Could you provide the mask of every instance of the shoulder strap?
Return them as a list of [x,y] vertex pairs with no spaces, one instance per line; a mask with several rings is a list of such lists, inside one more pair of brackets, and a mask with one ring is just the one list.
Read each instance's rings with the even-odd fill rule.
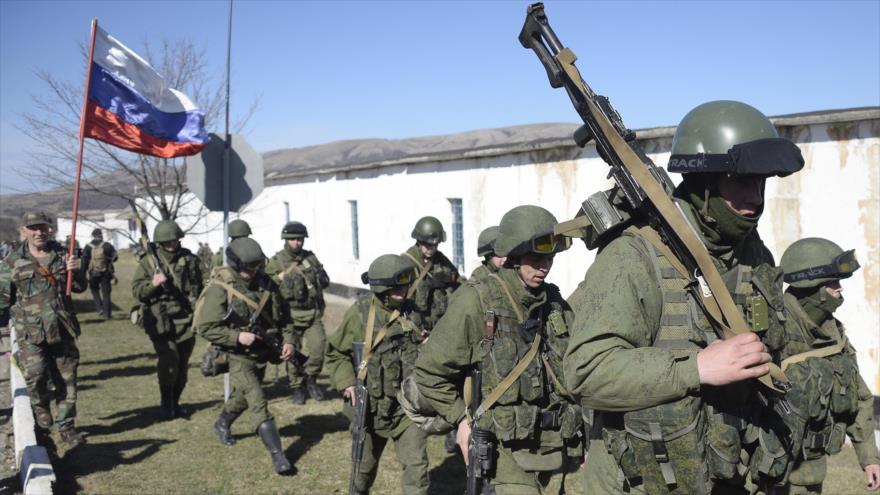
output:
[[540,347],[542,336],[538,332],[529,350],[519,361],[511,371],[491,392],[478,407],[474,414],[474,421],[478,420],[486,411],[494,405],[497,401],[518,379],[536,356]]
[[363,381],[367,375],[367,368],[366,364],[371,356],[373,351],[384,338],[387,334],[388,328],[400,315],[400,311],[396,309],[391,314],[388,320],[380,329],[377,335],[373,336],[375,324],[376,306],[375,299],[370,304],[367,318],[368,320],[365,335],[364,353],[362,361],[357,368],[359,368],[357,376],[359,380]]
[[414,262],[416,266],[422,268],[416,280],[410,287],[407,293],[407,298],[411,298],[416,291],[418,287],[427,275],[433,265],[433,262],[429,260],[424,266],[414,257],[407,252],[404,252],[403,255],[406,256]]
[[491,273],[490,277],[494,278],[500,285],[503,291],[507,297],[511,305],[514,312],[515,312],[520,323],[524,322],[525,318],[519,305],[514,298],[510,289],[504,280],[496,273]]
[[838,344],[820,348],[793,355],[785,359],[781,363],[781,368],[784,372],[790,366],[810,358],[818,358],[831,356],[842,352],[846,347],[848,343],[844,337]]

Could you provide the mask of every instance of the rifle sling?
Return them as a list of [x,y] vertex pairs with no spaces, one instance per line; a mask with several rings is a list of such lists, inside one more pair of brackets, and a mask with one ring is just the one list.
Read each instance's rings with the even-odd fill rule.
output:
[[225,289],[229,295],[242,301],[256,312],[266,318],[271,322],[273,320],[263,313],[266,305],[271,295],[269,291],[264,291],[260,299],[259,303],[255,301],[233,287],[232,285],[220,280],[215,279],[208,283],[217,285]]
[[420,267],[421,270],[417,279],[407,291],[407,299],[411,298],[415,293],[417,289],[420,284],[428,274],[432,266],[433,262],[429,260],[424,266],[414,257],[407,252],[402,253],[415,263],[416,267]]
[[828,357],[842,352],[847,346],[847,341],[845,338],[835,345],[812,350],[790,356],[781,362],[781,369],[784,371],[790,366],[810,358],[817,357]]
[[374,340],[374,334],[376,310],[376,303],[373,299],[368,312],[368,319],[364,344],[364,353],[362,361],[358,366],[357,373],[357,379],[363,381],[367,375],[367,363],[373,351],[385,337],[389,327],[400,316],[400,312],[397,308],[391,313],[387,322],[381,327]]
[[511,371],[491,392],[483,401],[475,411],[473,417],[473,421],[477,421],[486,411],[494,405],[497,401],[518,379],[534,359],[538,353],[542,338],[542,334],[538,333],[527,353],[517,363]]
[[[591,98],[585,98],[588,110],[594,117],[596,123],[619,158],[622,165],[632,176],[643,189],[647,197],[665,222],[675,233],[697,265],[708,286],[726,325],[722,327],[727,338],[751,331],[736,306],[705,246],[663,188],[650,172],[645,164],[620,135],[601,110]],[[570,80],[579,85],[582,91],[585,84],[574,64],[576,57],[570,49],[564,48],[555,57]],[[773,383],[773,378],[786,385],[788,381],[781,369],[769,362],[770,372],[757,379],[769,388],[778,392],[785,393]]]

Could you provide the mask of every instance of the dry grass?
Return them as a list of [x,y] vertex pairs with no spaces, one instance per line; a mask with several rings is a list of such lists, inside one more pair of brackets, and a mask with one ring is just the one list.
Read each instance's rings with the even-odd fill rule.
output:
[[[60,451],[56,464],[58,493],[129,494],[305,493],[310,494],[345,493],[348,485],[350,440],[338,393],[325,402],[294,406],[287,398],[286,379],[274,383],[275,371],[270,365],[266,388],[288,457],[298,469],[296,477],[276,477],[259,438],[248,428],[246,416],[232,426],[238,442],[233,448],[220,445],[211,430],[222,403],[223,379],[202,377],[196,366],[206,343],[200,339],[191,362],[190,381],[182,401],[191,412],[190,418],[161,423],[156,420],[159,398],[152,347],[143,331],[127,322],[127,310],[131,304],[130,285],[134,262],[126,251],[117,267],[119,282],[114,288],[114,320],[104,322],[95,318],[88,293],[77,296],[83,329],[79,375],[78,427],[88,435],[89,443],[69,452]],[[464,470],[459,457],[444,453],[441,437],[431,437],[429,446],[431,493],[459,495],[464,491]],[[832,459],[826,493],[860,493],[864,485],[851,448],[846,446],[843,454]],[[391,445],[384,455],[373,493],[399,493],[400,470]],[[334,331],[346,307],[331,305],[324,320],[329,333]],[[579,475],[569,476],[568,493],[582,493]]]

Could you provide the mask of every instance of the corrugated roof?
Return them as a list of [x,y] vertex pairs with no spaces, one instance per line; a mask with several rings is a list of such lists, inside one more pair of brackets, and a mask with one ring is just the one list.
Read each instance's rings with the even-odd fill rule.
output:
[[[270,183],[288,178],[363,170],[397,165],[444,161],[473,157],[495,156],[538,149],[573,146],[572,134],[579,125],[571,123],[547,123],[478,130],[446,135],[410,138],[397,140],[377,139],[345,140],[307,147],[272,151],[263,154],[266,181]],[[860,121],[880,118],[880,106],[798,113],[771,117],[771,121],[778,127]],[[675,125],[636,130],[638,140],[672,137]]]

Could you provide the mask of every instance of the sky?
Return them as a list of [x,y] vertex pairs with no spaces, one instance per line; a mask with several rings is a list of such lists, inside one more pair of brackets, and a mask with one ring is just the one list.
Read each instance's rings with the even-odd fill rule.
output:
[[[359,138],[407,138],[533,123],[580,121],[563,90],[550,88],[545,72],[532,52],[523,49],[517,39],[529,2],[519,1],[302,2],[237,0],[233,3],[231,104],[233,120],[256,101],[260,103],[245,132],[248,142],[260,152]],[[576,53],[581,74],[597,93],[608,95],[628,126],[634,129],[675,125],[688,110],[708,100],[731,99],[747,102],[769,115],[880,105],[880,1],[640,1],[564,2],[547,0],[544,9],[559,39]],[[32,99],[48,92],[35,73],[43,69],[72,84],[84,85],[85,67],[78,48],[88,41],[91,18],[98,17],[101,27],[135,51],[167,41],[188,40],[205,49],[213,74],[222,78],[226,62],[227,1],[82,1],[0,0],[0,193],[39,190],[40,185],[20,178],[17,172],[33,164],[29,154],[36,146],[16,128],[23,113],[34,111]],[[222,122],[207,122],[209,128],[222,131]]]

